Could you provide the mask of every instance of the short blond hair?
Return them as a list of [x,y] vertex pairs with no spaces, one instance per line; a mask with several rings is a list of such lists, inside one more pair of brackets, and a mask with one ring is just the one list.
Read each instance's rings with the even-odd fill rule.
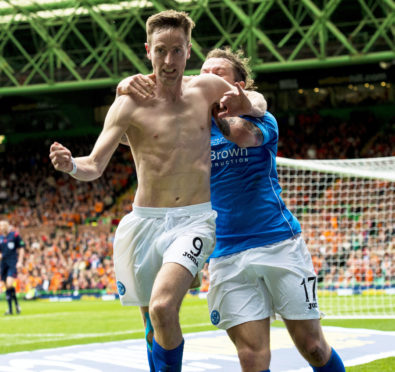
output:
[[155,30],[167,29],[172,28],[182,28],[187,36],[188,44],[191,39],[191,32],[195,25],[194,21],[192,20],[186,12],[180,11],[170,10],[166,10],[159,13],[153,15],[148,18],[146,22],[147,41],[150,45],[152,35]]
[[230,47],[226,47],[223,49],[217,48],[212,50],[207,54],[206,59],[215,58],[222,58],[228,60],[232,65],[235,76],[235,81],[237,82],[241,81],[245,82],[245,90],[251,90],[256,89],[255,83],[251,75],[251,69],[249,65],[250,58],[245,57],[244,52],[240,49],[234,52],[232,50]]

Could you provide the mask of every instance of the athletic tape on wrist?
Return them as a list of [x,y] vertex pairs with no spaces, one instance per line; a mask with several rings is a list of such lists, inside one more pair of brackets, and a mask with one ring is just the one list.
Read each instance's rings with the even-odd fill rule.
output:
[[71,157],[72,165],[73,167],[71,171],[69,172],[68,173],[68,174],[73,175],[77,172],[77,166],[75,161],[73,157]]

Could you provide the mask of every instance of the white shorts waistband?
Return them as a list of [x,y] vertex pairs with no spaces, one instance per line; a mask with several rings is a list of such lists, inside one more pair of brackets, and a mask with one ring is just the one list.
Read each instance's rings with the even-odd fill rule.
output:
[[210,201],[205,203],[198,204],[179,207],[162,208],[148,207],[142,207],[133,205],[133,211],[132,213],[139,217],[164,217],[169,214],[177,216],[182,216],[195,215],[212,211],[212,206]]

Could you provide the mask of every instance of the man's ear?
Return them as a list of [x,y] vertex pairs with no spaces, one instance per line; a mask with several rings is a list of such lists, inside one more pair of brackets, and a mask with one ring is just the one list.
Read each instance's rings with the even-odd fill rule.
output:
[[190,42],[187,47],[187,59],[189,59],[191,54],[191,49],[192,45]]
[[147,57],[150,61],[151,59],[150,48],[148,43],[143,44],[145,45],[145,48],[147,53]]
[[245,85],[246,85],[244,81],[240,81],[238,82],[241,88],[244,89],[245,89]]

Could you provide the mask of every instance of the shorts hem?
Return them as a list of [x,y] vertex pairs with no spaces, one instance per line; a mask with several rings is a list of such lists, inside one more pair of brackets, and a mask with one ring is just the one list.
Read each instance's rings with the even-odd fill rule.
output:
[[[201,271],[202,270],[197,267],[196,266],[196,270],[192,270],[189,266],[181,262],[179,262],[171,259],[169,260],[163,260],[162,266],[167,263],[175,263],[181,266],[187,270],[194,278],[200,270]],[[196,272],[193,272],[194,271]]]
[[271,317],[275,314],[274,313],[270,313],[265,316],[260,316],[256,318],[252,318],[247,320],[244,318],[239,318],[235,319],[231,322],[227,322],[223,324],[220,324],[214,326],[216,327],[223,330],[227,330],[233,327],[249,322],[263,320],[267,318]]
[[124,301],[120,300],[122,306],[138,306],[140,307],[149,306],[149,300],[148,303],[143,303],[135,301]]
[[289,320],[308,320],[321,319],[321,313],[317,314],[313,314],[309,315],[308,314],[298,315],[286,316],[276,313],[276,320],[278,316],[280,319]]

